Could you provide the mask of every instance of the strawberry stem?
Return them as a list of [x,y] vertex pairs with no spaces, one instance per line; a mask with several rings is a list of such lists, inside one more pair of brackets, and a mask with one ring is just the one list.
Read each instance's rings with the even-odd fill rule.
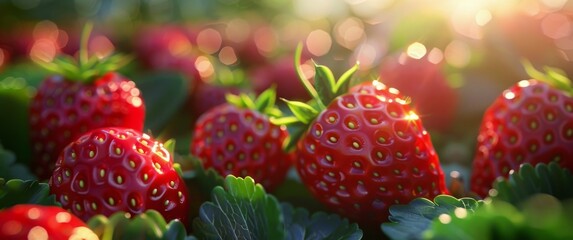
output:
[[306,77],[303,72],[300,64],[302,52],[302,47],[303,47],[302,43],[299,43],[296,49],[294,58],[295,62],[294,62],[297,75],[303,84],[308,93],[316,100],[318,105],[320,109],[324,109],[325,107],[324,103],[322,102],[320,97],[317,91]]
[[79,57],[79,61],[80,69],[83,70],[84,66],[88,63],[89,59],[88,52],[88,48],[89,38],[91,34],[92,28],[93,30],[93,25],[91,22],[87,22],[84,27],[82,31],[80,43]]
[[573,84],[569,78],[565,74],[562,70],[545,66],[544,68],[545,72],[542,72],[536,69],[532,64],[532,63],[527,60],[522,60],[522,64],[527,74],[532,78],[549,84],[554,87],[564,91],[573,96]]

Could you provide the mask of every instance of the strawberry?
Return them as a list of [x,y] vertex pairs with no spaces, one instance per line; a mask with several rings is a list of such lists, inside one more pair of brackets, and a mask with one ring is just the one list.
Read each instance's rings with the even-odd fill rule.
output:
[[8,240],[29,239],[47,239],[60,240],[75,239],[94,240],[98,239],[97,235],[91,230],[86,225],[83,221],[59,207],[55,206],[46,206],[31,204],[20,204],[0,211],[0,239]]
[[29,117],[31,144],[33,150],[32,169],[40,179],[46,179],[51,175],[54,164],[58,155],[65,146],[81,134],[92,129],[108,126],[126,127],[141,131],[143,127],[145,108],[139,90],[133,82],[113,70],[125,63],[124,58],[118,55],[100,60],[95,56],[88,59],[85,44],[81,51],[79,64],[68,58],[61,58],[53,62],[37,62],[41,65],[56,72],[56,75],[47,77],[41,84],[30,105],[29,112]]
[[446,131],[451,125],[454,119],[458,102],[458,97],[456,91],[449,85],[442,69],[442,64],[430,62],[428,55],[418,60],[403,54],[398,58],[389,58],[381,64],[380,75],[380,81],[389,86],[398,89],[403,94],[411,98],[413,106],[424,122],[424,126],[429,129],[441,131]]
[[194,128],[191,146],[191,153],[201,159],[205,168],[213,168],[223,176],[230,174],[237,176],[251,176],[257,182],[262,184],[268,191],[272,191],[284,180],[287,171],[292,161],[292,155],[283,151],[282,147],[288,135],[286,128],[270,123],[268,114],[276,117],[278,109],[274,108],[275,94],[274,89],[269,89],[261,94],[257,100],[253,101],[245,93],[240,96],[234,95],[228,95],[229,102],[214,108],[202,115],[197,121]]
[[188,200],[188,194],[185,184],[174,168],[172,156],[162,145],[149,136],[131,129],[107,127],[94,130],[84,134],[67,146],[60,155],[56,163],[56,167],[49,181],[50,190],[63,207],[82,219],[86,220],[97,214],[109,216],[118,211],[124,211],[134,215],[152,209],[159,211],[167,221],[178,219],[184,222],[187,220]]
[[[433,198],[437,195],[447,193],[444,176],[438,157],[434,149],[428,133],[424,128],[421,121],[408,104],[403,99],[386,97],[368,91],[348,92],[347,87],[350,78],[357,69],[357,66],[346,72],[337,82],[328,67],[316,65],[315,89],[308,82],[304,83],[315,101],[310,105],[300,102],[286,102],[301,124],[306,127],[299,140],[292,138],[295,142],[287,146],[297,145],[298,157],[295,162],[297,170],[303,182],[318,200],[331,209],[369,229],[379,229],[380,223],[387,221],[389,207],[394,204],[407,203],[417,197]],[[396,95],[389,92],[383,94]]]
[[[533,165],[555,161],[563,167],[573,171],[573,106],[572,87],[570,81],[562,75],[553,79],[537,72],[529,66],[530,74],[536,79],[523,80],[518,82],[503,92],[488,108],[484,114],[477,139],[476,153],[474,159],[471,180],[471,190],[482,197],[486,197],[496,177],[507,177],[511,171],[518,169],[521,164],[528,163]],[[558,72],[554,71],[547,76],[557,76]]]

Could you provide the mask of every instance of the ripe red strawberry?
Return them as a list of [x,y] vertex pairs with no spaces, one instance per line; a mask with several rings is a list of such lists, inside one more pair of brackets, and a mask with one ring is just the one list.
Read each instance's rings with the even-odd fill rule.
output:
[[455,116],[458,99],[456,91],[449,85],[445,76],[442,70],[442,65],[431,62],[427,56],[420,59],[411,58],[404,54],[399,57],[389,58],[382,64],[380,72],[380,81],[389,86],[398,89],[403,94],[411,98],[413,106],[424,122],[424,126],[429,129],[433,129],[443,131],[447,130],[451,125]]
[[273,107],[275,96],[274,89],[263,92],[257,100],[251,101],[244,93],[241,97],[229,98],[233,104],[227,103],[214,108],[202,115],[195,124],[191,146],[191,153],[200,158],[206,168],[213,168],[223,176],[230,174],[237,176],[251,176],[256,182],[261,183],[269,192],[277,187],[284,179],[292,161],[292,155],[284,151],[282,147],[288,135],[286,128],[270,123],[268,114],[274,115],[277,110]]
[[42,239],[61,240],[74,239],[95,240],[99,238],[93,231],[89,229],[83,221],[61,208],[54,206],[46,206],[30,204],[20,204],[4,210],[0,210],[0,239],[7,240],[32,239]]
[[397,101],[402,101],[406,104],[408,100],[409,101],[406,97],[401,94],[399,90],[388,86],[378,80],[371,81],[367,81],[351,87],[349,91],[350,92],[360,93],[365,94],[373,94],[383,98],[383,100],[390,101],[388,100]]
[[315,80],[317,91],[311,94],[316,102],[315,107],[301,103],[287,102],[292,111],[307,127],[297,145],[299,156],[296,160],[296,167],[302,180],[317,199],[331,209],[369,229],[373,227],[379,229],[380,223],[387,221],[389,207],[394,204],[405,204],[418,197],[432,198],[437,195],[447,193],[444,176],[437,156],[429,136],[418,117],[406,102],[400,99],[384,97],[376,94],[355,92],[347,93],[345,86],[357,67],[348,71],[336,82],[330,70],[323,66],[317,66]]
[[114,71],[123,61],[121,57],[115,56],[101,60],[94,56],[87,61],[86,47],[82,48],[83,53],[78,66],[70,59],[60,59],[55,62],[40,64],[47,68],[56,71],[57,75],[47,77],[40,86],[30,105],[29,114],[31,145],[33,150],[32,169],[40,179],[46,179],[51,175],[54,164],[58,155],[65,146],[81,134],[92,129],[109,126],[126,127],[141,131],[143,127],[145,108],[139,91],[133,82]]
[[[565,91],[557,87],[551,81],[530,79],[521,81],[504,91],[490,106],[485,112],[479,132],[471,179],[471,190],[482,197],[486,197],[495,179],[499,177],[507,177],[510,171],[518,169],[521,164],[528,163],[533,165],[555,161],[565,168],[573,170],[573,99],[570,86],[566,86],[569,90]],[[542,75],[536,79],[543,79]]]
[[51,193],[55,194],[57,199],[63,207],[82,219],[86,220],[97,214],[108,216],[118,211],[124,211],[135,215],[143,212],[148,209],[153,209],[159,211],[167,221],[179,219],[183,222],[187,221],[188,195],[184,182],[173,167],[173,160],[171,155],[162,145],[149,136],[133,130],[124,128],[100,128],[84,134],[65,148],[60,155],[56,163],[56,167],[49,181]]

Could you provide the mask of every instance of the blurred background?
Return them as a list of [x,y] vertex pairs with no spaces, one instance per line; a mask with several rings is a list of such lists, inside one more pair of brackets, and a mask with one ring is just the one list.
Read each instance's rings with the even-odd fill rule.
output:
[[60,53],[77,54],[81,29],[88,20],[96,25],[89,42],[89,52],[101,58],[118,51],[134,56],[134,61],[124,72],[136,80],[141,73],[169,70],[185,75],[187,91],[179,106],[183,111],[173,111],[148,128],[161,138],[187,135],[190,122],[210,107],[221,102],[224,92],[252,91],[257,93],[274,84],[278,87],[280,97],[303,100],[308,99],[294,72],[293,52],[298,42],[304,45],[302,61],[304,72],[309,79],[313,75],[312,61],[331,67],[337,76],[356,63],[361,63],[356,82],[378,79],[410,96],[432,138],[446,170],[454,175],[467,176],[483,111],[506,88],[527,76],[520,62],[526,58],[538,67],[547,66],[560,68],[571,76],[573,72],[573,2],[564,0],[281,0],[0,0],[0,82],[18,77],[26,79],[26,91],[30,96],[45,74],[32,64],[32,59],[50,61]]

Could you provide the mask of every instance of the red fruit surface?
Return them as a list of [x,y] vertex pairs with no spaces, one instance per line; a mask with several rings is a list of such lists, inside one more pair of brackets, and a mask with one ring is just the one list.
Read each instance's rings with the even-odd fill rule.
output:
[[90,230],[83,221],[60,207],[52,206],[46,206],[30,204],[20,204],[6,209],[0,210],[0,239],[7,240],[12,240],[31,239],[38,240],[42,239],[57,240],[79,239],[88,240],[98,240],[97,235]]
[[30,105],[30,121],[31,145],[33,150],[32,169],[40,179],[46,179],[51,176],[55,161],[64,147],[82,134],[90,130],[102,127],[113,126],[131,128],[142,132],[145,112],[144,103],[134,82],[114,72],[110,72],[89,84],[69,80],[59,76],[52,76],[43,81]]
[[272,124],[266,115],[250,109],[242,109],[230,104],[223,104],[209,111],[199,118],[195,125],[190,152],[201,159],[206,168],[213,168],[223,176],[230,174],[243,177],[250,176],[258,183],[262,184],[267,191],[271,191],[283,182],[292,161],[292,155],[282,151],[283,144],[288,135],[286,128]]
[[411,98],[413,106],[422,119],[426,128],[444,131],[450,127],[454,119],[458,102],[458,97],[456,92],[448,83],[446,78],[441,69],[441,64],[435,64],[429,61],[427,57],[416,59],[404,55],[399,58],[390,58],[381,65],[380,76],[380,81],[389,86],[397,89],[404,95]]
[[373,94],[383,98],[381,99],[387,101],[401,101],[405,103],[409,100],[404,96],[402,95],[399,90],[388,86],[381,82],[377,80],[372,80],[374,81],[369,81],[358,84],[350,88],[348,92],[350,93]]
[[304,136],[298,143],[299,156],[296,162],[296,167],[303,181],[317,199],[331,209],[352,220],[360,223],[364,226],[373,226],[379,228],[380,223],[387,221],[389,207],[394,204],[406,204],[418,196],[432,199],[437,195],[447,193],[443,171],[429,136],[416,114],[406,105],[398,101],[386,100],[374,94],[349,93],[338,97],[313,121]]
[[485,112],[479,132],[471,179],[471,190],[482,197],[486,197],[495,179],[499,177],[507,177],[510,171],[518,169],[521,164],[528,163],[533,165],[555,161],[563,167],[573,171],[573,99],[570,95],[543,82],[535,80],[523,80],[503,92],[491,105]]
[[51,193],[56,195],[56,199],[68,210],[85,221],[98,213],[109,216],[118,211],[124,211],[135,215],[150,209],[156,210],[162,214],[166,221],[177,219],[187,222],[188,194],[184,182],[173,167],[172,155],[159,143],[149,136],[130,129],[120,128],[103,128],[94,130],[83,135],[68,145],[62,152],[59,157],[53,174],[49,181]]

